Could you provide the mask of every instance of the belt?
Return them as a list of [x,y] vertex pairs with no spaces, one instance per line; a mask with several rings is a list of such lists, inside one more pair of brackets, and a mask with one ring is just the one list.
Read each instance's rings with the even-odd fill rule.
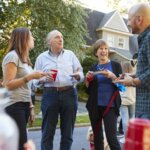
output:
[[43,87],[46,89],[60,91],[66,91],[74,88],[72,87],[74,86],[65,86],[61,87]]

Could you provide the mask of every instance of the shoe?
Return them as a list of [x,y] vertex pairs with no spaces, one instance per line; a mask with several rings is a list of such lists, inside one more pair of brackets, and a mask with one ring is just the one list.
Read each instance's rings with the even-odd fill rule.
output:
[[125,134],[124,133],[122,129],[120,129],[117,131],[121,134]]
[[121,132],[117,131],[117,137],[124,137],[124,134]]
[[125,137],[121,138],[120,141],[119,139],[120,143],[124,144],[125,142]]

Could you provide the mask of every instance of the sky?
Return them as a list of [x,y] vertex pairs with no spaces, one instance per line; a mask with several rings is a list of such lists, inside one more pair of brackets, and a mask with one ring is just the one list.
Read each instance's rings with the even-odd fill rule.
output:
[[83,4],[89,8],[96,10],[98,10],[104,12],[108,12],[112,10],[108,9],[106,2],[106,0],[81,0],[79,1],[83,3]]

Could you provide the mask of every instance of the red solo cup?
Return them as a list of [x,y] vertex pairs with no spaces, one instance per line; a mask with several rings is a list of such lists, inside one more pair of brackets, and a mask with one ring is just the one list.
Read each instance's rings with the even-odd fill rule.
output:
[[93,76],[89,77],[86,78],[88,82],[91,82],[93,80]]
[[54,69],[52,69],[51,72],[52,76],[55,82],[57,74],[58,71]]
[[92,81],[94,77],[93,76],[93,72],[91,71],[88,72],[92,75],[88,77],[85,79],[89,82],[91,82]]
[[124,146],[124,150],[150,150],[150,121],[146,119],[141,119],[135,118],[137,119],[132,119],[129,121],[128,130],[126,136],[126,140]]

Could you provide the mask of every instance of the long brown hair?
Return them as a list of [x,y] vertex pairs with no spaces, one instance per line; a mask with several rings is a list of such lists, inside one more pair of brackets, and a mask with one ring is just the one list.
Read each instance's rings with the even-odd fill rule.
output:
[[28,65],[32,65],[32,64],[29,57],[29,51],[28,46],[30,35],[30,30],[27,28],[23,27],[19,27],[17,28],[16,28],[12,31],[11,36],[9,41],[8,52],[13,51],[11,50],[15,50],[22,63],[27,63]]

